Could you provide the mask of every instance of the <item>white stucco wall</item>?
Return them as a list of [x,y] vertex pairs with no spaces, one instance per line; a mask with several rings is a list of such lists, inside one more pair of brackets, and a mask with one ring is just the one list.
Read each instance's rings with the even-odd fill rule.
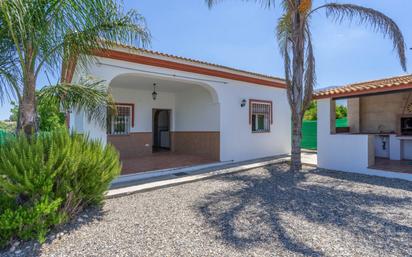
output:
[[104,127],[96,121],[94,120],[89,120],[88,116],[86,115],[84,111],[78,110],[80,111],[74,110],[72,110],[72,112],[70,116],[70,129],[79,133],[87,135],[90,139],[97,140],[101,141],[104,144],[108,143],[107,142],[106,131]]
[[[221,137],[221,156],[222,160],[233,160],[237,161],[263,157],[290,153],[291,129],[291,115],[286,94],[286,90],[239,82],[236,81],[225,85],[214,85],[218,94],[221,105],[220,119]],[[249,104],[242,108],[240,107],[242,99],[251,99],[268,100],[273,102],[273,122],[270,133],[252,133],[249,121]]]
[[[117,102],[123,102],[136,101],[136,112],[135,127],[131,130],[137,132],[152,131],[151,123],[142,123],[142,120],[148,120],[147,115],[152,115],[151,108],[157,108],[172,109],[172,129],[176,131],[220,131],[220,161],[238,161],[290,153],[291,129],[291,117],[285,89],[281,89],[238,81],[155,67],[104,58],[99,58],[100,63],[90,67],[88,71],[82,72],[77,75],[91,75],[96,78],[104,80],[108,83],[118,75],[132,72],[144,76],[155,76],[159,78],[182,81],[199,85],[199,91],[193,90],[167,94],[162,93],[154,103],[151,99],[151,91],[139,92],[133,89],[112,90]],[[242,99],[250,99],[269,100],[273,102],[273,122],[270,133],[252,133],[249,118],[248,104],[242,108],[240,106]],[[89,127],[90,133],[99,136],[105,137],[105,131]],[[207,93],[210,98],[206,98]]]
[[363,170],[368,167],[368,149],[369,139],[368,135],[331,134],[331,126],[330,122],[331,108],[332,101],[329,99],[318,100],[318,112],[317,133],[318,143],[317,141],[318,149],[318,166],[322,168],[346,171],[358,171]]
[[174,114],[175,120],[175,131],[220,131],[219,120],[220,115],[219,112],[219,103],[213,101],[212,97],[209,92],[202,87],[193,88],[176,93],[176,105]]
[[[166,92],[162,92],[154,102],[152,99],[152,91],[135,89],[129,89],[113,87],[111,90],[114,98],[117,103],[130,103],[134,104],[135,112],[135,123],[133,128],[131,128],[131,132],[152,132],[152,109],[168,109],[172,110],[172,115],[174,115],[175,103],[175,94]],[[175,126],[174,120],[172,117],[171,122],[171,129],[173,130]]]
[[412,141],[410,140],[403,140],[402,151],[403,154],[403,158],[408,160],[412,160]]

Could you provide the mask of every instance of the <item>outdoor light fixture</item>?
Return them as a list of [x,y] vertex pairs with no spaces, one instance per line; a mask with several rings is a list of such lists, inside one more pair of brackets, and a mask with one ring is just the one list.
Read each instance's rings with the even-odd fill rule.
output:
[[245,107],[246,106],[246,102],[247,102],[244,98],[241,102],[241,107]]
[[152,96],[153,100],[156,100],[157,99],[157,95],[158,95],[156,91],[156,83],[153,83],[153,89]]

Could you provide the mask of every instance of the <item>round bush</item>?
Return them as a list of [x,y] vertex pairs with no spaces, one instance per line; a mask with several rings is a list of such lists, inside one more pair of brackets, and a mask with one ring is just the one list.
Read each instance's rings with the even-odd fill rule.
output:
[[33,238],[43,241],[47,232],[55,225],[64,223],[88,206],[101,204],[105,194],[112,180],[120,174],[121,168],[118,153],[111,145],[103,146],[100,142],[91,140],[82,135],[69,133],[66,129],[37,135],[29,138],[24,135],[6,138],[0,148],[0,246],[5,245],[14,238],[26,240]]

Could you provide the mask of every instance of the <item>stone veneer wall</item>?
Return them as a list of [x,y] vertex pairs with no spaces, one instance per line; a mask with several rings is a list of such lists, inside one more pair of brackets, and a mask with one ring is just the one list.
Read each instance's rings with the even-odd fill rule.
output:
[[[399,123],[399,118],[403,111],[410,93],[408,92],[403,92],[401,93],[387,94],[348,99],[348,122],[352,133],[377,133],[381,130],[387,132],[397,132]],[[409,102],[412,102],[412,97],[411,95]],[[403,114],[412,114],[407,112]]]
[[348,125],[350,128],[350,132],[353,133],[360,133],[361,130],[360,125],[360,98],[350,98],[347,103],[348,105]]

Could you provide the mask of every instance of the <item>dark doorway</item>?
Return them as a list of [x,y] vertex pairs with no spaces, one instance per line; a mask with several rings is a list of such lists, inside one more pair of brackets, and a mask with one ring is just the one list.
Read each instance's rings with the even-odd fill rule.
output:
[[160,109],[153,109],[153,142],[152,146],[153,148],[153,152],[164,151],[169,151],[171,147],[170,127],[170,120],[171,122],[170,116],[171,112],[170,110]]

